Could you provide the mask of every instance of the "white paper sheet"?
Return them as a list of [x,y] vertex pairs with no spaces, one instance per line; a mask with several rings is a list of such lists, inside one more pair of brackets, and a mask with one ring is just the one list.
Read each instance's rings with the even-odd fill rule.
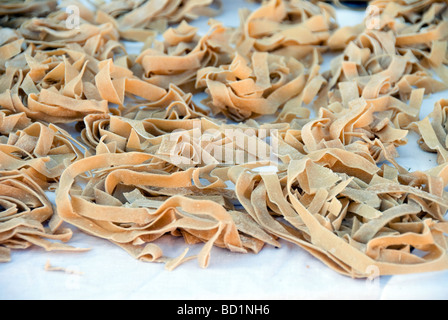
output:
[[[0,265],[0,300],[9,299],[196,299],[266,299],[274,300],[289,299],[448,299],[448,271],[423,274],[388,277],[372,280],[355,280],[339,275],[295,245],[283,241],[280,250],[267,246],[258,255],[233,253],[217,248],[212,249],[210,268],[204,270],[198,267],[197,261],[191,261],[172,272],[165,271],[163,265],[136,261],[120,248],[104,240],[87,235],[70,226],[75,232],[70,245],[92,249],[85,253],[50,253],[35,247],[25,251],[12,251],[12,262]],[[417,146],[415,135],[410,134],[409,145],[400,148],[401,157],[398,163],[413,170],[424,170],[436,165],[436,155],[425,153]],[[217,19],[230,26],[239,26],[238,9],[243,6],[253,9],[257,7],[242,0],[224,0],[224,12]],[[166,236],[159,243],[166,255],[175,256],[180,254],[186,246],[182,240]],[[364,13],[337,9],[340,25],[352,25],[362,21]],[[435,102],[443,97],[448,98],[447,92],[434,95],[425,100],[421,116],[426,116],[433,108]],[[50,272],[43,270],[48,260],[52,266],[65,268],[74,273]],[[192,23],[205,33],[208,29],[206,18]],[[198,252],[203,245],[191,246],[190,254]],[[134,45],[130,50],[138,50],[139,45]]]

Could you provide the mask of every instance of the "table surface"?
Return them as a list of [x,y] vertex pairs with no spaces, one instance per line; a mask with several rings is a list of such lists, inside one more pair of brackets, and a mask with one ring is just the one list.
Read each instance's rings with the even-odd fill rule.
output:
[[[89,252],[77,253],[47,252],[35,246],[25,251],[13,251],[11,263],[0,264],[0,300],[11,299],[215,299],[350,299],[448,299],[448,271],[420,274],[386,277],[374,280],[356,280],[339,275],[295,245],[281,240],[282,247],[278,249],[267,246],[258,254],[237,254],[216,247],[212,250],[210,266],[206,269],[201,269],[195,260],[186,263],[174,271],[168,273],[162,264],[145,263],[133,259],[123,250],[105,240],[87,235],[70,226],[74,233],[71,245],[84,248],[92,248]],[[400,156],[398,161],[402,166],[416,170],[427,170],[436,164],[436,155],[423,152],[417,145],[417,137],[411,132],[408,145],[399,148]],[[229,26],[239,26],[238,9],[243,6],[253,9],[258,6],[241,0],[224,0],[224,12],[217,19]],[[183,252],[186,246],[182,239],[165,236],[158,242],[166,255],[176,256]],[[363,20],[363,12],[337,9],[339,25],[355,24]],[[431,112],[436,101],[448,95],[444,92],[427,97],[420,116],[424,117]],[[73,273],[44,271],[48,260],[52,266],[65,268]],[[191,23],[205,33],[208,29],[206,18]],[[200,251],[201,245],[190,247],[190,255]],[[129,45],[130,50],[139,50],[139,45]],[[328,66],[328,60],[322,67]]]

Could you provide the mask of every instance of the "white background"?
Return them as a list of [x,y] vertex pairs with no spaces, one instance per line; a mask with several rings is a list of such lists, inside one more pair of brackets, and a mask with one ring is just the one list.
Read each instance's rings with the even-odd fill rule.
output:
[[[336,273],[295,245],[282,241],[282,248],[278,249],[267,246],[258,254],[235,254],[219,248],[213,248],[209,269],[200,269],[195,259],[172,272],[165,271],[162,264],[144,263],[133,259],[126,252],[107,241],[89,236],[71,227],[74,231],[74,237],[70,243],[74,246],[92,249],[85,253],[46,252],[36,246],[25,251],[13,251],[11,263],[0,264],[0,300],[9,299],[268,299],[272,300],[285,299],[448,299],[448,271],[412,275],[385,277],[372,281],[347,278]],[[424,170],[436,166],[436,155],[422,152],[417,146],[415,135],[410,134],[408,145],[399,149],[401,156],[399,162],[402,166],[416,170]],[[244,6],[253,9],[257,7],[242,0],[224,0],[224,13],[216,18],[229,26],[239,26],[238,9]],[[166,236],[158,242],[167,256],[177,256],[185,249],[183,240]],[[341,25],[353,25],[362,21],[364,13],[338,9],[338,20]],[[422,117],[431,112],[436,101],[448,96],[446,92],[427,97],[422,110]],[[53,266],[66,268],[82,275],[59,272],[50,272],[43,270],[48,259]],[[208,30],[206,18],[191,23],[204,33]],[[189,254],[197,253],[203,245],[191,246]],[[328,66],[328,60],[323,67]]]

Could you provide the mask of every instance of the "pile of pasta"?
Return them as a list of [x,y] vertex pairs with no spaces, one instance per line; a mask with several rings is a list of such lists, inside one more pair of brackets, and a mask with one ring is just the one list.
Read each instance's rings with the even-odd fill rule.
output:
[[[258,253],[266,246],[280,247],[284,241],[293,243],[341,274],[355,278],[366,278],[376,268],[381,276],[435,271],[448,269],[448,223],[444,217],[448,209],[448,147],[447,100],[440,100],[426,119],[419,118],[426,95],[448,89],[448,5],[447,1],[419,0],[370,1],[376,15],[360,25],[339,28],[333,6],[319,1],[287,0],[264,0],[256,11],[240,10],[240,26],[234,29],[219,22],[220,1],[205,0],[132,0],[95,3],[93,9],[80,1],[10,1],[0,3],[0,153],[0,262],[10,261],[11,250],[37,245],[47,250],[85,251],[70,246],[71,226],[93,236],[109,240],[139,260],[163,263],[169,271],[194,258],[205,269],[215,246],[237,253]],[[438,165],[430,170],[411,172],[399,164],[399,147],[407,144],[410,131],[420,134],[419,147],[438,156]],[[156,241],[166,235],[183,238],[187,246],[203,244],[198,254],[189,254],[188,248],[178,257],[167,257]],[[213,17],[205,35],[189,22],[201,16]],[[124,40],[143,42],[141,53],[128,54]],[[73,5],[79,10],[79,26],[72,28],[66,23]],[[329,71],[321,68],[327,53],[333,57]],[[48,192],[56,192],[55,204],[48,200]],[[198,94],[205,96],[201,106],[194,98]]]

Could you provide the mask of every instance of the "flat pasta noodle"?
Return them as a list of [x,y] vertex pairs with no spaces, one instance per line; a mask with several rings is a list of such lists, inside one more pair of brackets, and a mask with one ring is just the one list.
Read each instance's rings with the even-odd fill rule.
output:
[[[161,249],[152,242],[167,233],[182,235],[189,234],[188,238],[194,238],[206,243],[197,257],[200,267],[206,267],[209,263],[210,249],[215,245],[237,252],[248,252],[244,244],[252,242],[250,237],[256,234],[262,241],[266,239],[275,244],[273,239],[257,227],[258,232],[251,231],[251,236],[246,234],[245,243],[241,240],[238,227],[229,212],[229,207],[221,205],[205,197],[196,199],[190,197],[194,192],[193,177],[195,168],[170,174],[158,172],[156,163],[150,163],[153,156],[146,153],[124,153],[122,154],[102,154],[74,163],[62,176],[56,199],[61,218],[87,232],[109,240],[122,247],[132,255],[141,260],[155,262],[173,262],[162,254]],[[157,188],[191,188],[191,195],[161,197],[151,197],[151,190],[157,193]],[[79,193],[74,186],[77,177],[87,171],[92,173],[88,188]],[[243,216],[240,220],[243,230],[248,223],[255,227],[248,217]],[[137,186],[131,181],[138,181]]]
[[[279,237],[300,246],[338,272],[356,278],[368,277],[370,268],[376,267],[381,275],[402,274],[446,269],[448,261],[444,231],[446,227],[446,222],[429,210],[429,202],[415,202],[411,194],[418,194],[441,210],[446,210],[447,202],[432,196],[431,192],[439,193],[443,190],[443,186],[436,189],[423,191],[416,186],[408,187],[380,176],[381,172],[377,172],[368,184],[356,176],[348,175],[336,168],[332,169],[331,162],[319,163],[312,159],[293,160],[285,173],[287,179],[280,179],[278,175],[268,175],[252,172],[248,170],[229,173],[236,185],[237,194],[241,202],[251,216],[267,230]],[[274,203],[282,218],[289,223],[289,227],[271,214],[272,210],[270,203]],[[422,257],[413,252],[413,248],[424,250],[426,254]],[[403,195],[396,196],[401,190]]]
[[126,108],[121,115],[90,115],[84,118],[84,128],[81,134],[83,142],[92,149],[98,151],[98,147],[107,146],[109,151],[114,150],[117,152],[136,151],[143,151],[159,143],[161,140],[158,136],[162,135],[165,129],[161,129],[157,128],[157,124],[162,122],[171,123],[175,125],[172,130],[180,129],[179,124],[185,122],[185,120],[198,119],[202,117],[207,117],[208,112],[198,106],[193,102],[191,94],[186,94],[176,86],[172,85],[167,93],[159,100],[152,103],[145,103]]
[[[377,0],[369,3],[373,11],[371,16],[367,16],[363,24],[353,27],[342,28],[333,34],[328,41],[333,49],[341,49],[345,48],[343,53],[332,61],[332,66],[329,78],[329,100],[339,97],[338,89],[335,85],[345,81],[356,82],[359,90],[364,97],[387,94],[398,97],[402,100],[407,100],[415,87],[424,88],[426,94],[442,91],[448,89],[448,58],[447,54],[448,36],[447,3],[429,0],[410,3],[403,1],[387,1]],[[440,80],[432,75],[436,73]],[[365,90],[366,85],[370,90]]]
[[[323,91],[321,100],[317,101],[317,108],[333,101],[350,101],[353,95],[361,96],[367,99],[372,99],[387,95],[395,97],[401,100],[409,100],[413,91],[417,88],[425,89],[425,94],[446,90],[447,83],[434,79],[431,72],[432,68],[427,68],[428,64],[425,64],[414,56],[411,50],[405,50],[401,53],[395,49],[396,39],[392,34],[381,31],[369,30],[359,35],[356,40],[349,43],[343,53],[333,60],[331,70],[328,76],[328,87]],[[353,87],[351,96],[343,96],[341,85],[349,88]],[[327,97],[323,96],[327,92]]]
[[140,97],[147,101],[153,102],[161,99],[166,94],[166,90],[137,78],[133,74],[129,69],[116,66],[110,58],[99,63],[99,72],[95,77],[95,83],[100,95],[102,99],[111,103],[116,104],[123,108],[126,96],[130,94]]
[[143,1],[98,2],[96,13],[95,22],[98,23],[110,22],[119,30],[121,37],[125,39],[144,42],[149,37],[154,36],[154,30],[165,30],[169,24],[177,23],[188,20],[194,20],[202,16],[212,17],[218,15],[221,9],[221,0],[164,0],[160,1],[150,0]]
[[323,2],[314,3],[307,1],[293,1],[271,0],[266,2],[258,9],[253,12],[242,10],[240,14],[241,18],[240,28],[235,35],[234,40],[240,54],[247,56],[253,51],[266,52],[293,57],[297,59],[303,59],[312,54],[314,50],[326,51],[326,43],[333,31],[337,30],[337,25],[335,19],[336,14],[332,6]]
[[18,28],[24,22],[33,17],[43,17],[49,15],[57,9],[58,1],[56,0],[45,0],[29,1],[14,0],[10,1],[2,1],[0,4],[0,26],[4,26],[14,28]]
[[6,262],[10,261],[11,250],[15,250],[26,249],[32,245],[36,245],[41,247],[48,251],[84,251],[87,249],[76,248],[66,244],[71,238],[72,232],[69,228],[59,229],[57,227],[59,218],[55,214],[52,205],[46,196],[42,188],[34,182],[32,178],[21,172],[17,171],[1,171],[0,177],[0,262]]
[[297,60],[291,57],[287,58],[277,55],[255,52],[250,60],[238,54],[230,65],[204,68],[198,72],[196,87],[205,87],[209,97],[202,102],[209,106],[214,115],[222,113],[234,121],[241,121],[252,118],[269,115],[277,115],[278,122],[282,122],[293,114],[297,117],[308,118],[310,113],[302,104],[311,102],[317,94],[326,81],[323,77],[312,71],[317,64],[317,60],[309,70]]
[[72,163],[84,158],[83,146],[77,142],[64,130],[52,125],[47,126],[40,123],[32,123],[21,129],[17,126],[17,130],[12,131],[6,136],[0,136],[0,157],[1,161],[0,168],[1,171],[17,171],[24,172],[36,182],[41,187],[46,189],[55,187],[59,178],[64,170]]
[[[220,12],[220,0],[132,0],[107,2],[93,1],[94,11],[80,1],[41,1],[0,3],[0,143],[0,262],[9,262],[11,250],[37,245],[49,250],[84,251],[67,245],[72,231],[61,227],[64,222],[90,235],[109,240],[140,261],[163,263],[169,271],[195,258],[203,269],[209,265],[213,246],[239,253],[258,253],[267,245],[280,247],[283,241],[294,243],[338,273],[355,278],[369,278],[373,267],[381,276],[448,270],[446,223],[448,173],[447,102],[441,99],[427,118],[419,119],[425,95],[448,89],[448,4],[440,0],[398,1],[372,0],[369,14],[361,24],[339,28],[334,7],[321,1],[283,0],[264,0],[255,11],[240,10],[240,27],[231,28],[211,18],[207,34],[188,23],[200,16],[214,16]],[[426,171],[409,172],[399,164],[399,147],[407,144],[409,130],[419,133],[421,149],[438,154],[438,166]],[[166,235],[182,238],[187,246],[203,244],[199,254],[192,255],[187,247],[176,257],[166,257],[157,240]],[[68,25],[71,4],[79,8],[79,26],[72,28]],[[124,40],[138,41],[143,46],[139,54],[128,54]],[[321,70],[325,51],[336,55],[327,71]],[[56,190],[55,209],[44,192]],[[203,106],[195,102],[196,93],[204,93]],[[69,135],[64,126],[79,130]],[[47,270],[65,271],[48,265]]]
[[[402,173],[406,171],[394,160],[399,156],[397,147],[407,144],[408,125],[418,118],[419,109],[423,95],[423,90],[415,90],[412,95],[411,101],[408,105],[388,96],[383,98],[367,100],[363,98],[351,98],[347,106],[340,102],[334,102],[326,108],[320,108],[318,118],[309,120],[305,125],[288,128],[284,135],[279,136],[278,144],[282,161],[289,163],[292,159],[301,159],[318,151],[324,151],[330,148],[345,150],[354,154],[359,154],[377,164],[387,161],[393,164]],[[348,88],[342,88],[343,92]]]
[[37,16],[50,13],[51,11],[55,9],[57,5],[57,1],[53,0],[39,0],[37,1],[6,1],[0,4],[0,14],[5,15],[20,15]]
[[8,135],[13,132],[24,129],[30,125],[31,125],[31,120],[23,113],[13,113],[8,110],[0,110],[0,135]]
[[[105,117],[86,117],[86,128],[82,134],[82,138],[91,148],[90,154],[102,154],[136,152],[143,152],[153,156],[153,162],[158,165],[160,170],[168,170],[172,172],[197,168],[194,177],[195,184],[198,188],[207,189],[215,187],[222,188],[226,186],[226,172],[233,165],[241,165],[253,163],[258,166],[271,165],[277,156],[277,148],[268,144],[267,139],[275,137],[279,131],[284,131],[288,127],[245,125],[229,125],[205,119],[157,119],[151,118],[139,121],[117,116]],[[204,183],[201,179],[209,181]]]
[[100,37],[107,40],[119,40],[119,34],[116,28],[110,23],[98,24],[98,25],[85,22],[79,24],[78,28],[71,28],[65,23],[69,16],[68,12],[62,11],[57,11],[54,15],[43,18],[35,18],[27,20],[22,24],[18,30],[22,36],[32,43],[43,46],[56,47],[64,47],[68,44],[72,44],[77,43],[83,45],[88,44],[90,40],[96,37]]
[[136,62],[141,65],[144,71],[143,79],[150,83],[166,89],[173,84],[183,89],[193,90],[195,85],[196,73],[203,68],[211,66],[218,66],[224,63],[228,63],[233,58],[234,50],[230,47],[229,40],[228,29],[221,24],[212,20],[209,32],[202,37],[197,34],[198,30],[187,23],[183,22],[176,28],[170,28],[163,33],[164,42],[154,41],[137,56]]
[[131,106],[127,105],[125,110],[123,110],[122,115],[127,118],[137,120],[142,120],[152,118],[157,118],[185,120],[206,117],[209,115],[209,110],[203,108],[196,103],[193,98],[193,94],[185,92],[174,84],[171,84],[165,95],[159,100],[152,102],[145,101],[135,105],[136,106]]
[[52,123],[67,123],[83,119],[85,115],[93,113],[106,113],[110,111],[106,100],[101,100],[98,93],[91,93],[86,88],[93,86],[93,80],[87,84],[87,79],[92,79],[92,75],[95,69],[93,64],[86,61],[87,53],[83,50],[72,53],[73,59],[65,57],[64,52],[58,56],[53,52],[37,50],[30,45],[25,51],[17,53],[14,64],[6,65],[5,72],[0,75],[0,82],[3,90],[0,96],[0,104],[3,108],[15,113],[24,113],[33,120],[40,120]]

